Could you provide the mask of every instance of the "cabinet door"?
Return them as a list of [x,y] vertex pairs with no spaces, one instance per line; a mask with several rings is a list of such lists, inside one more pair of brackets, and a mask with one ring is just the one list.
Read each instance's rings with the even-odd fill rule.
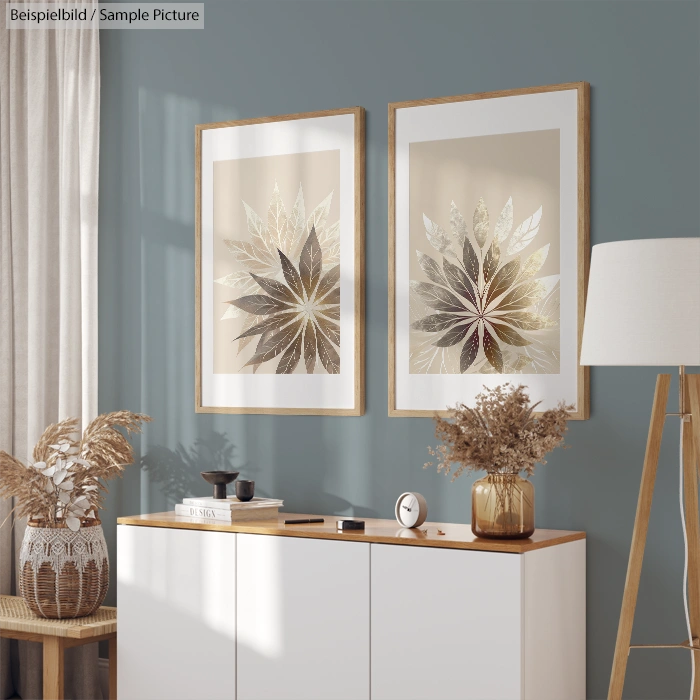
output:
[[120,525],[118,529],[117,582],[118,608],[118,697],[122,700],[235,700],[235,588],[236,534]]
[[521,696],[521,566],[519,555],[409,546],[371,544],[371,700],[518,700]]
[[239,700],[361,700],[369,697],[369,544],[362,543],[244,534],[238,534],[237,553],[238,671],[237,696]]

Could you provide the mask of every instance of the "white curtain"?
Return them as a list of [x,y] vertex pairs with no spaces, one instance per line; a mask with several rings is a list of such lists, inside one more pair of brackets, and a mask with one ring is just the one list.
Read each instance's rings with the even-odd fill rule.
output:
[[[100,79],[99,74],[99,32],[91,29],[33,30],[0,30],[0,449],[27,460],[36,441],[47,425],[72,415],[88,421],[97,413],[97,225]],[[25,699],[42,697],[42,649],[37,643],[11,643],[4,640],[0,646],[0,699],[18,694]],[[97,644],[71,649],[66,654],[66,698],[102,698],[98,684]],[[15,562],[23,534],[22,523],[8,523],[0,529],[0,593],[16,593]],[[10,504],[0,502],[0,523],[10,510]],[[0,0],[0,21],[4,21],[6,0]]]

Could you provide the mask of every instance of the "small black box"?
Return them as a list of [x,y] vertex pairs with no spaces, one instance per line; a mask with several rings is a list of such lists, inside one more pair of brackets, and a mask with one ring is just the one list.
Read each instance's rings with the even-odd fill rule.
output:
[[365,522],[358,520],[337,520],[337,530],[365,530]]

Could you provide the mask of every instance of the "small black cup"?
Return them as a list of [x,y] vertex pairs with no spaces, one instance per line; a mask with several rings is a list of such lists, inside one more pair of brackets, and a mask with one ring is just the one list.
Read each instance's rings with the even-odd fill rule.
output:
[[243,502],[250,501],[254,495],[255,482],[251,480],[238,480],[235,484],[235,493],[238,500]]

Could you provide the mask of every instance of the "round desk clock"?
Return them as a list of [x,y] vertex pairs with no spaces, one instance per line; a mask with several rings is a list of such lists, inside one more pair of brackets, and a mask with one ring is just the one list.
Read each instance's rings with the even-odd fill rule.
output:
[[397,520],[403,527],[412,528],[417,527],[423,524],[427,518],[428,510],[426,500],[421,494],[414,492],[405,492],[398,498],[395,508],[395,515]]

